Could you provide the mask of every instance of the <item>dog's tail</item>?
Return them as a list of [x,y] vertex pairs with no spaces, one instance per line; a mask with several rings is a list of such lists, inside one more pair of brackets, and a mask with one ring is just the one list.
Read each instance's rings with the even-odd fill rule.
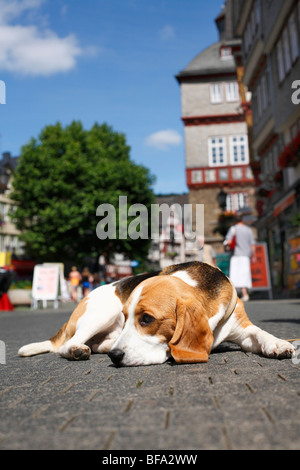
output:
[[23,357],[32,356],[45,353],[54,352],[53,344],[52,344],[51,340],[45,340],[47,341],[32,343],[24,346],[19,349],[18,354],[18,355]]

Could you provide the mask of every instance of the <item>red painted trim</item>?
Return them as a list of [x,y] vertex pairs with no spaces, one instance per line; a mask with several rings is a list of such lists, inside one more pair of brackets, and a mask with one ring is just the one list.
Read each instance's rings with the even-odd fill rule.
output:
[[[239,165],[235,166],[215,167],[202,167],[186,168],[186,178],[187,186],[191,189],[196,189],[217,186],[254,185],[256,179],[252,178],[250,179],[246,178],[246,172],[247,168],[251,168],[251,165]],[[216,181],[212,182],[206,181],[205,176],[205,170],[216,170]],[[192,183],[192,171],[202,171],[202,182],[196,183]],[[238,168],[242,169],[242,179],[237,179],[233,178],[233,170]],[[219,172],[225,169],[228,170],[228,179],[226,180],[219,178]]]
[[186,117],[182,117],[182,121],[183,121],[185,126],[192,126],[209,125],[224,124],[235,123],[246,122],[246,118],[244,114],[225,114],[223,115],[214,115],[204,116]]

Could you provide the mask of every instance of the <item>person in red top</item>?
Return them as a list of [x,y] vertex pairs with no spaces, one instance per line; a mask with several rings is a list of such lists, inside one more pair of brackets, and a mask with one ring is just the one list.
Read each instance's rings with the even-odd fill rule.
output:
[[71,286],[71,297],[74,302],[77,302],[78,298],[78,294],[77,292],[79,284],[81,280],[81,275],[76,266],[73,266],[71,271],[69,274],[69,278]]

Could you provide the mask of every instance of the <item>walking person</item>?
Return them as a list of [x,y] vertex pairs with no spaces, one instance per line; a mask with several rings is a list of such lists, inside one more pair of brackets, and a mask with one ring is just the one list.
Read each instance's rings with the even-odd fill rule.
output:
[[71,286],[71,297],[74,302],[77,302],[78,300],[78,287],[81,280],[81,276],[76,266],[73,266],[70,273],[69,274],[69,279]]
[[233,254],[230,260],[230,267],[229,276],[236,288],[241,289],[243,301],[249,301],[249,295],[248,290],[252,288],[251,265],[251,258],[255,263],[255,242],[252,229],[243,223],[243,215],[238,213],[236,217],[236,224],[230,228],[225,238],[225,245],[229,246],[234,242]]
[[83,297],[86,297],[89,293],[91,291],[93,280],[94,282],[94,278],[90,271],[88,267],[85,267],[82,272],[82,283],[83,293]]

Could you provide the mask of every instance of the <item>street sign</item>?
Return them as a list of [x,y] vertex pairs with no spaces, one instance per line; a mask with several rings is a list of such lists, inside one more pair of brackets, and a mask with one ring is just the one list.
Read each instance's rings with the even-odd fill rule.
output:
[[269,263],[267,247],[267,243],[259,243],[255,245],[255,251],[256,261],[255,263],[251,262],[252,287],[253,290],[265,290],[269,291],[269,297],[272,298],[272,288],[271,283]]

